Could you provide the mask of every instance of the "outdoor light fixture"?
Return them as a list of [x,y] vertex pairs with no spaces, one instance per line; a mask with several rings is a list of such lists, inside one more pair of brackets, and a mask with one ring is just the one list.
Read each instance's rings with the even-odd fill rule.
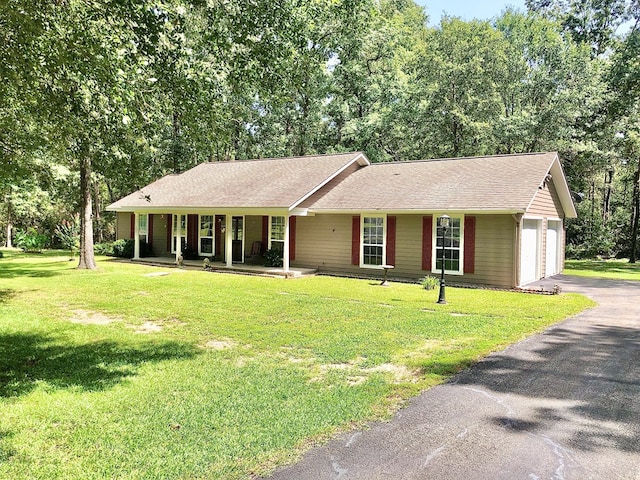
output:
[[441,260],[441,274],[439,296],[437,302],[439,304],[446,304],[445,291],[445,242],[446,234],[450,224],[450,217],[445,214],[438,218],[439,223],[442,233],[442,242],[441,249],[442,247]]

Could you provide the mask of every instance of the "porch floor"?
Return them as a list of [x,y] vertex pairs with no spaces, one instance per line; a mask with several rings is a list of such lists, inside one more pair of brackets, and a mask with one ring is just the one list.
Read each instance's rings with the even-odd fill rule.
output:
[[[287,273],[282,267],[270,267],[237,263],[229,267],[225,263],[219,262],[211,262],[209,271],[261,275],[265,275],[289,278],[296,278],[315,274],[318,270],[307,268],[295,268],[291,267]],[[135,260],[131,260],[132,262],[166,267],[167,266],[175,266],[175,257],[146,257]],[[203,260],[183,260],[184,267],[191,269],[203,269]]]

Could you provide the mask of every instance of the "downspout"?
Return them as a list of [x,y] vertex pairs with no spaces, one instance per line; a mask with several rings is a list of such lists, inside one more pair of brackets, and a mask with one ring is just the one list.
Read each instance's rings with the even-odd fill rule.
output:
[[6,237],[6,244],[5,244],[7,248],[12,248],[12,212],[11,197],[8,193],[5,197],[7,208],[7,214]]
[[513,269],[513,287],[520,285],[521,265],[521,243],[522,221],[523,214],[514,214],[512,216],[515,221],[515,241]]

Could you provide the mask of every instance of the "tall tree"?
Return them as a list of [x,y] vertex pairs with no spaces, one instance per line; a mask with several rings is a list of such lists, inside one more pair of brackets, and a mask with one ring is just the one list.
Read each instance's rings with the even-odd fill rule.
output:
[[595,58],[603,54],[613,45],[614,36],[619,27],[627,18],[627,12],[630,3],[633,4],[633,0],[525,0],[528,9],[559,21],[562,25],[564,30],[571,34],[575,41],[589,46]]

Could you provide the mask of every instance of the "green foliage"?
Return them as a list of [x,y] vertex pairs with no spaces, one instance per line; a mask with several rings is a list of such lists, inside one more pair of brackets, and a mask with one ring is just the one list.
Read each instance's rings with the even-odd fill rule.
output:
[[116,242],[102,242],[104,243],[100,243],[94,244],[94,252],[99,255],[115,256],[114,251],[114,243]]
[[425,290],[432,290],[439,286],[440,282],[438,278],[433,276],[428,275],[421,279],[420,284]]
[[126,478],[209,478],[240,479],[266,475],[271,468],[290,461],[309,444],[377,419],[388,418],[401,402],[457,372],[486,355],[594,304],[586,298],[571,294],[548,296],[449,288],[447,305],[436,305],[437,292],[425,292],[414,285],[395,283],[382,289],[368,281],[320,276],[289,280],[184,270],[152,279],[145,275],[159,269],[120,262],[101,262],[99,272],[79,271],[57,252],[34,256],[16,254],[4,260],[0,273],[1,308],[0,313],[0,407],[3,430],[12,434],[0,436],[0,455],[11,454],[11,461],[0,462],[0,477],[13,479]]
[[56,227],[55,234],[58,239],[64,248],[70,250],[73,254],[79,250],[80,242],[80,226],[79,217],[75,216],[72,221],[65,220]]
[[264,252],[265,266],[274,267],[282,267],[283,263],[282,252],[276,249],[269,249]]
[[48,246],[49,242],[49,237],[46,235],[38,232],[35,228],[31,227],[26,230],[20,230],[16,232],[15,239],[15,245],[19,248],[26,252],[40,252]]
[[[53,236],[54,228],[91,197],[98,211],[110,200],[116,199],[165,174],[180,171],[204,161],[363,150],[372,161],[411,160],[439,157],[559,150],[573,191],[595,190],[589,201],[598,206],[604,205],[597,185],[606,168],[638,158],[628,134],[638,126],[640,35],[636,28],[616,38],[614,31],[621,22],[640,15],[629,1],[617,0],[575,2],[528,0],[529,14],[508,9],[493,22],[444,18],[437,27],[428,27],[424,10],[412,1],[374,0],[296,2],[292,1],[160,2],[29,2],[21,0],[1,4],[3,59],[0,69],[0,193],[6,200],[0,210],[0,222],[23,230],[31,226]],[[614,187],[613,198],[626,196],[609,211],[599,212],[603,220],[602,235],[593,235],[592,245],[580,246],[585,235],[571,229],[568,242],[587,252],[608,236],[614,236],[612,252],[635,250],[631,198],[633,175],[627,175]],[[108,237],[113,228],[96,214],[98,240]],[[590,214],[586,231],[599,230]],[[87,181],[77,188],[80,169]],[[82,238],[93,232],[90,224]]]
[[112,247],[112,255],[116,257],[133,258],[134,254],[134,241],[131,239],[120,239],[113,242]]
[[[101,243],[98,248],[94,247],[96,253],[112,256],[126,258],[134,258],[134,251],[135,247],[133,239],[120,239],[113,242]],[[143,240],[140,240],[140,258],[147,257],[154,255],[151,246]]]

